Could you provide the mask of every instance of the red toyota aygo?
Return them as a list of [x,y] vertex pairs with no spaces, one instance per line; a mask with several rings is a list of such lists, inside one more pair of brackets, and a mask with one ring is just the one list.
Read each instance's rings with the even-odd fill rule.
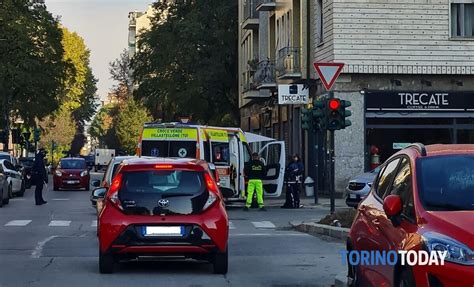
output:
[[[391,252],[395,251],[398,257],[398,263],[390,265],[348,264],[348,272],[349,286],[387,286],[450,287],[474,287],[474,145],[430,145],[414,144],[395,154],[384,163],[376,179],[368,196],[359,204],[357,214],[351,228],[347,242],[348,254],[362,251]],[[400,258],[403,252],[420,253],[424,252],[441,252],[446,254],[444,264],[402,264]]]
[[105,195],[104,207],[99,215],[99,268],[101,273],[113,273],[115,263],[124,260],[139,259],[143,256],[152,257],[169,256],[209,261],[213,264],[214,273],[226,275],[228,268],[228,219],[224,204],[217,185],[206,162],[192,159],[139,159],[124,160],[120,166],[112,183]]

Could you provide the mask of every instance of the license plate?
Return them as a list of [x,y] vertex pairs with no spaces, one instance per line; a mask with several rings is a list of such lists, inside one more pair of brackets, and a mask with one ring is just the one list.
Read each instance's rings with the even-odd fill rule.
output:
[[143,235],[146,236],[168,236],[173,237],[180,236],[184,236],[184,227],[180,226],[145,226],[143,229]]
[[70,184],[74,184],[78,183],[78,181],[70,180],[69,180],[65,183]]
[[358,197],[354,194],[349,194],[349,198],[354,199],[356,199]]

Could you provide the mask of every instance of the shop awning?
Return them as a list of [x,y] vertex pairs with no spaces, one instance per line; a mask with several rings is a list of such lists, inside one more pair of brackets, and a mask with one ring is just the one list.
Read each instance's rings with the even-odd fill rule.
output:
[[260,135],[248,132],[245,132],[245,136],[248,143],[266,142],[269,141],[275,141],[275,139]]

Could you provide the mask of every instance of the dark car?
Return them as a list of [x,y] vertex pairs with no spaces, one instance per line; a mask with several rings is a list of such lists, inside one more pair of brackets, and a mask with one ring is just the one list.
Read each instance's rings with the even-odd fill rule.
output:
[[8,176],[5,172],[2,165],[0,165],[0,208],[3,207],[4,204],[8,204],[10,199],[9,189]]
[[445,286],[474,287],[474,145],[427,145],[417,144],[408,147],[395,154],[384,163],[367,197],[360,203],[347,240],[347,252],[377,252],[414,253],[418,251],[427,252],[446,252],[445,264],[404,264],[403,259],[393,264],[349,264],[348,275],[350,286],[407,286],[430,287]]
[[141,159],[126,160],[121,164],[108,190],[104,187],[101,195],[105,197],[105,204],[99,216],[98,226],[99,232],[99,269],[101,273],[113,273],[115,263],[121,260],[157,257],[180,257],[184,259],[193,259],[210,261],[213,265],[214,273],[226,274],[228,269],[228,236],[229,232],[228,219],[222,196],[206,162],[193,159]]
[[33,165],[34,165],[34,158],[30,158],[24,157],[26,158],[20,158],[19,160],[19,164],[21,167],[21,172],[25,181],[25,186],[27,189],[31,187],[32,183],[32,173],[31,173]]
[[53,174],[53,189],[56,191],[62,188],[67,189],[79,189],[83,188],[88,191],[90,188],[90,176],[89,171],[86,165],[86,161],[82,158],[63,158],[56,169]]
[[92,170],[95,164],[95,157],[92,153],[92,155],[82,156],[86,162],[86,166],[87,166],[89,170]]

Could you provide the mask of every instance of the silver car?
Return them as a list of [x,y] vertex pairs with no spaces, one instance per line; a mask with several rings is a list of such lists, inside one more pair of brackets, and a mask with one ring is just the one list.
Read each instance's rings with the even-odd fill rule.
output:
[[371,171],[357,176],[354,179],[350,180],[348,185],[346,188],[346,204],[350,207],[356,208],[361,200],[367,196],[370,191],[373,182],[377,175],[380,170],[380,166]]

